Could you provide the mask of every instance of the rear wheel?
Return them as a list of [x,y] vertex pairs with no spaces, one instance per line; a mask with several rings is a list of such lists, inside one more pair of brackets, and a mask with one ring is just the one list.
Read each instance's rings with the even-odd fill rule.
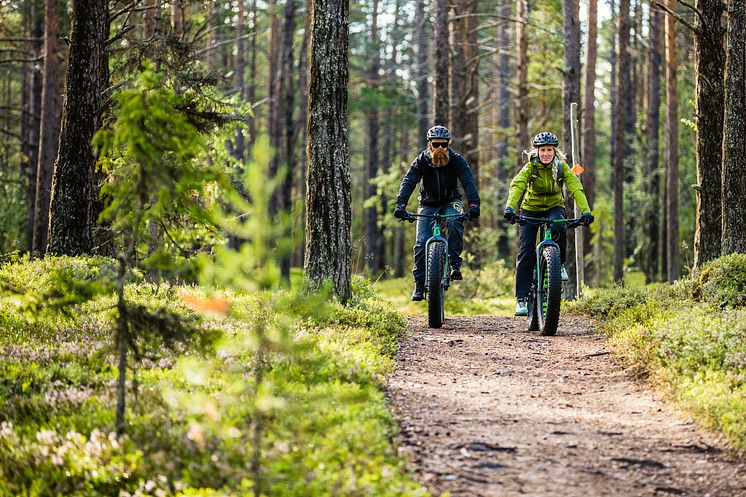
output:
[[550,245],[543,248],[539,264],[539,272],[537,286],[536,310],[538,315],[538,321],[539,329],[542,335],[555,335],[557,330],[560,312],[562,283],[561,278],[561,265],[559,248],[555,246]]
[[446,260],[445,248],[443,243],[431,243],[428,252],[428,299],[428,318],[429,326],[433,328],[440,328],[444,320],[444,293],[443,282]]

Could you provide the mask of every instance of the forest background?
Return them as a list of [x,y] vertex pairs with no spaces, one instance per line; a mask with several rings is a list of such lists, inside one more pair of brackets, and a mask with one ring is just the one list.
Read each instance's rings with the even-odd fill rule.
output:
[[[597,221],[584,245],[587,281],[592,287],[622,280],[626,271],[642,271],[646,281],[674,280],[685,270],[720,255],[721,224],[697,214],[700,191],[723,211],[717,178],[717,196],[704,176],[721,176],[720,157],[698,151],[696,98],[698,41],[712,33],[712,18],[699,15],[708,2],[602,2],[544,1],[435,1],[377,0],[350,4],[349,71],[349,144],[352,197],[353,270],[373,276],[403,276],[410,266],[413,230],[394,221],[390,213],[401,176],[424,144],[425,130],[435,123],[448,125],[454,136],[452,147],[467,158],[478,180],[483,201],[482,220],[468,230],[466,249],[471,268],[479,269],[499,261],[512,261],[516,234],[500,217],[510,179],[524,162],[521,155],[534,133],[550,129],[560,136],[562,148],[570,155],[569,102],[580,103],[582,178]],[[304,249],[310,4],[298,1],[164,2],[79,2],[5,1],[0,5],[1,79],[0,249],[5,253],[94,253],[112,254],[117,232],[97,223],[103,205],[97,192],[117,174],[87,167],[90,186],[79,208],[92,213],[57,231],[69,234],[80,228],[91,241],[77,248],[59,246],[46,238],[54,231],[49,212],[63,107],[65,71],[71,59],[70,29],[77,10],[99,19],[98,45],[104,70],[90,87],[101,89],[94,129],[111,127],[116,110],[114,95],[133,85],[137,73],[149,59],[175,93],[187,99],[206,134],[223,127],[220,139],[215,139],[236,161],[224,167],[238,169],[250,158],[258,136],[266,135],[274,152],[268,175],[283,177],[271,201],[272,212],[291,211],[293,251],[283,263],[283,274],[303,265]],[[186,258],[228,239],[225,233],[172,211],[151,222],[150,253],[157,247]],[[723,5],[717,4],[720,50],[715,52],[721,78],[725,59]],[[86,143],[69,143],[69,148],[85,149]],[[203,163],[215,163],[215,158],[201,155]]]

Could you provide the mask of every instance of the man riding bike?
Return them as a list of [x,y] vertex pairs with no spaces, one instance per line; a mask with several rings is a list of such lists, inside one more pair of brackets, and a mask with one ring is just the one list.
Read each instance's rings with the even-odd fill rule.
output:
[[[451,133],[445,126],[435,125],[427,133],[428,147],[418,155],[403,178],[397,197],[394,216],[400,219],[406,219],[406,206],[417,184],[421,182],[419,189],[419,214],[431,215],[440,214],[460,214],[464,212],[457,181],[461,183],[469,202],[469,218],[478,218],[480,214],[480,201],[475,179],[466,160],[459,154],[449,148]],[[425,244],[430,235],[430,221],[419,219],[417,223],[417,234],[414,249],[414,267],[413,272],[415,287],[412,297],[413,302],[424,300],[425,270]],[[447,219],[446,226],[448,234],[449,257],[451,268],[450,279],[455,280],[462,280],[462,275],[460,270],[464,228],[462,219],[456,217]]]
[[[504,212],[504,218],[514,224],[517,218],[516,210],[523,200],[521,211],[523,215],[538,218],[565,219],[565,207],[562,187],[564,183],[578,206],[585,226],[590,225],[594,219],[581,183],[564,161],[565,155],[558,149],[559,141],[556,135],[550,132],[541,132],[532,140],[533,150],[524,152],[528,155],[529,160],[511,182],[508,199]],[[516,316],[528,316],[527,298],[531,287],[533,269],[536,264],[535,244],[539,226],[535,224],[524,224],[519,229],[520,244],[516,265]],[[562,280],[567,281],[569,277],[565,268],[566,256],[566,227],[562,225],[553,229],[553,237],[560,247],[561,272]]]

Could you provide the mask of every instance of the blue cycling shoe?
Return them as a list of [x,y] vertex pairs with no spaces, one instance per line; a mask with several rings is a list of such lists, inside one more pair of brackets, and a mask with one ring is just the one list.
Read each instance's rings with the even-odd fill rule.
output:
[[523,299],[519,298],[516,303],[515,312],[515,316],[528,316],[527,299]]

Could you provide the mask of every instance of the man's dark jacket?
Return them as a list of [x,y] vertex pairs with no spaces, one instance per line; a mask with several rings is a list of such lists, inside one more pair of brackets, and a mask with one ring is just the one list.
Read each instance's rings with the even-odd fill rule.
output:
[[466,160],[459,154],[449,149],[450,160],[443,168],[437,168],[433,165],[430,150],[426,148],[411,164],[402,181],[395,204],[405,206],[418,183],[422,180],[419,190],[419,204],[427,206],[439,206],[448,202],[462,199],[458,187],[458,180],[460,180],[469,202],[470,206],[481,204],[474,177]]

